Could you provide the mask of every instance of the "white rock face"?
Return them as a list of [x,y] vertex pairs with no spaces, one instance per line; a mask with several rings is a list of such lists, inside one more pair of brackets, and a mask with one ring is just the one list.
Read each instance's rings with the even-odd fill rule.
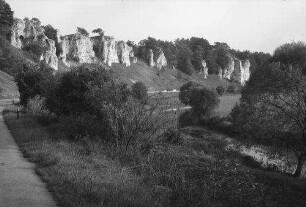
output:
[[250,76],[250,72],[249,70],[250,64],[249,60],[241,61],[239,59],[235,58],[234,61],[235,61],[235,65],[234,70],[232,74],[232,78],[231,79],[240,83],[243,85],[244,85],[246,81],[248,81]]
[[219,65],[218,70],[218,74],[217,75],[219,79],[222,79],[223,77],[223,71],[221,67]]
[[22,48],[23,44],[22,40],[24,39],[25,23],[23,20],[15,18],[14,21],[14,23],[12,27],[12,32],[11,39],[10,41],[13,46],[17,48]]
[[44,51],[42,55],[41,60],[43,61],[52,68],[56,70],[58,69],[58,59],[56,55],[56,50],[55,43],[53,40],[49,39],[45,36],[42,37],[42,38],[38,40],[40,45],[43,45],[44,49]]
[[154,50],[150,49],[148,51],[148,57],[149,65],[150,67],[154,67],[155,66],[154,55],[153,51]]
[[131,55],[132,47],[128,46],[124,41],[119,41],[117,44],[117,52],[118,58],[120,63],[126,66],[130,66],[130,59]]
[[226,79],[231,80],[232,74],[234,71],[235,67],[235,63],[234,58],[230,56],[230,58],[229,56],[230,60],[223,72],[223,78]]
[[242,62],[242,66],[244,70],[244,81],[243,85],[246,81],[248,81],[250,77],[250,68],[251,64],[250,64],[249,60],[246,60]]
[[93,45],[89,37],[85,35],[78,33],[76,33],[76,34],[64,36],[61,40],[60,45],[62,49],[62,54],[61,52],[60,57],[64,63],[68,66],[71,66],[70,61],[73,61],[79,63],[94,63],[95,61],[95,54],[93,50]]
[[167,59],[166,59],[164,54],[162,50],[160,48],[159,51],[157,55],[156,61],[156,65],[158,69],[162,69],[162,68],[167,66]]
[[204,79],[207,79],[208,73],[208,68],[205,60],[203,60],[201,61],[202,65],[203,69],[202,68],[203,72]]
[[96,37],[92,37],[91,40],[95,49],[96,54],[97,58],[101,60],[106,64],[111,67],[112,63],[119,63],[118,55],[117,53],[116,42],[114,38],[113,37],[105,36],[94,36]]
[[[150,67],[154,67],[155,65],[158,69],[162,69],[162,68],[167,66],[167,59],[166,59],[164,54],[162,50],[162,49],[159,48],[158,52],[156,53],[158,54],[154,54],[152,49],[149,49],[148,52],[148,62]],[[156,61],[153,60],[156,59]]]
[[36,43],[37,43],[43,47],[43,53],[40,59],[44,61],[45,61],[45,63],[51,67],[56,70],[58,69],[58,60],[56,54],[55,42],[52,40],[47,38],[44,33],[44,29],[40,26],[40,23],[34,20],[25,19],[25,20],[18,19],[14,19],[14,23],[12,28],[11,43],[13,46],[20,49],[29,44]]

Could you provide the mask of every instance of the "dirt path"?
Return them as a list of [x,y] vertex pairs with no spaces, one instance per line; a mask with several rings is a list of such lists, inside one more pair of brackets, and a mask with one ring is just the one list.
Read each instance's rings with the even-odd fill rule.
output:
[[0,100],[0,207],[55,207],[56,205],[48,191],[46,190],[45,185],[35,173],[33,164],[24,159],[20,151],[11,134],[7,128],[5,124],[3,119],[2,112],[6,105],[10,104],[13,100]]

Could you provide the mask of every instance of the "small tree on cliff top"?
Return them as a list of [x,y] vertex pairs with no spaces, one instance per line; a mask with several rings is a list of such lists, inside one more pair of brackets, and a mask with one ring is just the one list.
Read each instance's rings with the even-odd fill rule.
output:
[[87,30],[83,28],[79,27],[77,27],[77,32],[78,32],[83,35],[85,36],[89,36],[89,34]]
[[96,28],[98,29],[95,29],[91,32],[101,35],[99,36],[103,36],[104,35],[104,31],[100,28]]

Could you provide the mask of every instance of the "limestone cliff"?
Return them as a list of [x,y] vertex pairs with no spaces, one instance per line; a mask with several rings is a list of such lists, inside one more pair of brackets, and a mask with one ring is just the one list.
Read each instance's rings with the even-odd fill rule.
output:
[[153,51],[154,50],[150,49],[148,51],[148,62],[150,67],[154,67],[155,66],[154,55]]
[[30,44],[37,43],[43,48],[43,53],[40,59],[44,61],[51,67],[56,70],[58,69],[58,60],[56,56],[56,50],[54,41],[47,38],[44,33],[44,29],[41,26],[39,20],[35,19],[30,20],[27,18],[23,19],[25,20],[18,19],[16,18],[12,27],[11,33],[11,37],[10,41],[13,46],[21,49],[26,46]]
[[223,71],[223,75],[222,75],[224,79],[226,79],[231,80],[232,74],[234,71],[235,67],[235,63],[234,58],[233,56],[229,56],[229,61],[227,65],[226,66]]
[[93,45],[89,37],[78,32],[76,34],[68,35],[61,38],[60,45],[62,49],[62,53],[60,55],[61,60],[68,66],[71,66],[71,62],[82,63],[91,63],[95,62],[95,54],[93,50]]
[[56,55],[56,50],[55,43],[53,40],[49,39],[45,36],[42,36],[38,41],[40,45],[42,45],[44,49],[43,53],[40,59],[43,61],[52,68],[56,70],[58,69],[58,59]]
[[202,60],[201,62],[202,68],[199,74],[203,74],[204,79],[206,79],[208,75],[208,68],[205,60]]
[[147,54],[149,66],[152,67],[157,66],[158,69],[162,69],[162,68],[167,66],[167,59],[166,59],[164,54],[162,50],[162,49],[159,48],[157,52],[154,54],[152,49],[149,49],[148,52],[148,56]]
[[156,65],[158,69],[162,69],[162,68],[167,66],[167,59],[166,59],[164,54],[162,50],[160,48],[158,52],[157,51],[156,60]]
[[119,41],[117,44],[117,52],[118,58],[120,63],[126,66],[130,66],[130,60],[131,56],[134,57],[133,53],[131,53],[132,51],[132,47],[128,46],[124,41]]
[[232,74],[232,80],[241,83],[243,86],[247,80],[248,81],[250,76],[250,72],[249,70],[250,64],[249,60],[241,61],[239,59],[235,58],[235,65],[234,70]]

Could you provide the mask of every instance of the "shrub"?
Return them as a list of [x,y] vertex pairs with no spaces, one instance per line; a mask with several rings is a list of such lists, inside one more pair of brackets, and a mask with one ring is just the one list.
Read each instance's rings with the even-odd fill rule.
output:
[[171,144],[183,144],[184,139],[183,138],[181,135],[180,131],[178,129],[174,128],[170,128],[164,133],[163,138],[163,142]]
[[23,50],[34,53],[35,54],[37,58],[36,60],[39,60],[44,51],[44,47],[42,46],[38,43],[34,43],[36,42],[28,44],[27,45],[23,47]]
[[216,89],[216,90],[218,94],[218,95],[222,96],[224,94],[225,90],[225,88],[221,85],[219,85]]
[[236,87],[233,85],[229,85],[227,89],[228,92],[233,94],[234,93],[236,92]]
[[190,99],[189,101],[191,108],[192,106],[193,114],[199,118],[202,116],[209,115],[210,115],[213,110],[217,107],[220,101],[219,102],[218,96],[215,91],[209,89],[202,87],[204,88],[196,88],[191,91]]
[[43,125],[48,125],[53,121],[56,119],[55,115],[49,112],[45,105],[45,98],[43,98],[38,95],[37,94],[34,98],[30,98],[27,105],[26,111],[30,114],[37,117],[38,121]]
[[52,80],[53,73],[52,69],[43,65],[34,66],[28,65],[24,65],[21,72],[17,75],[16,81],[18,86],[18,88],[20,95],[20,103],[25,106],[30,98],[34,98],[37,95],[42,95],[44,94],[44,90],[42,86],[42,83],[46,80]]
[[79,27],[77,27],[77,32],[78,32],[83,35],[85,36],[89,36],[89,34],[87,30],[83,28]]
[[188,105],[189,105],[189,101],[191,92],[194,88],[201,86],[199,84],[191,81],[190,81],[186,83],[180,88],[179,99],[183,104]]
[[183,112],[179,115],[178,121],[178,125],[181,129],[182,128],[186,126],[192,126],[197,124],[197,123],[192,113],[192,112],[193,111],[187,110]]
[[147,94],[148,90],[144,83],[139,81],[134,84],[133,83],[132,90],[132,96],[137,99],[140,100],[145,100],[147,98]]

